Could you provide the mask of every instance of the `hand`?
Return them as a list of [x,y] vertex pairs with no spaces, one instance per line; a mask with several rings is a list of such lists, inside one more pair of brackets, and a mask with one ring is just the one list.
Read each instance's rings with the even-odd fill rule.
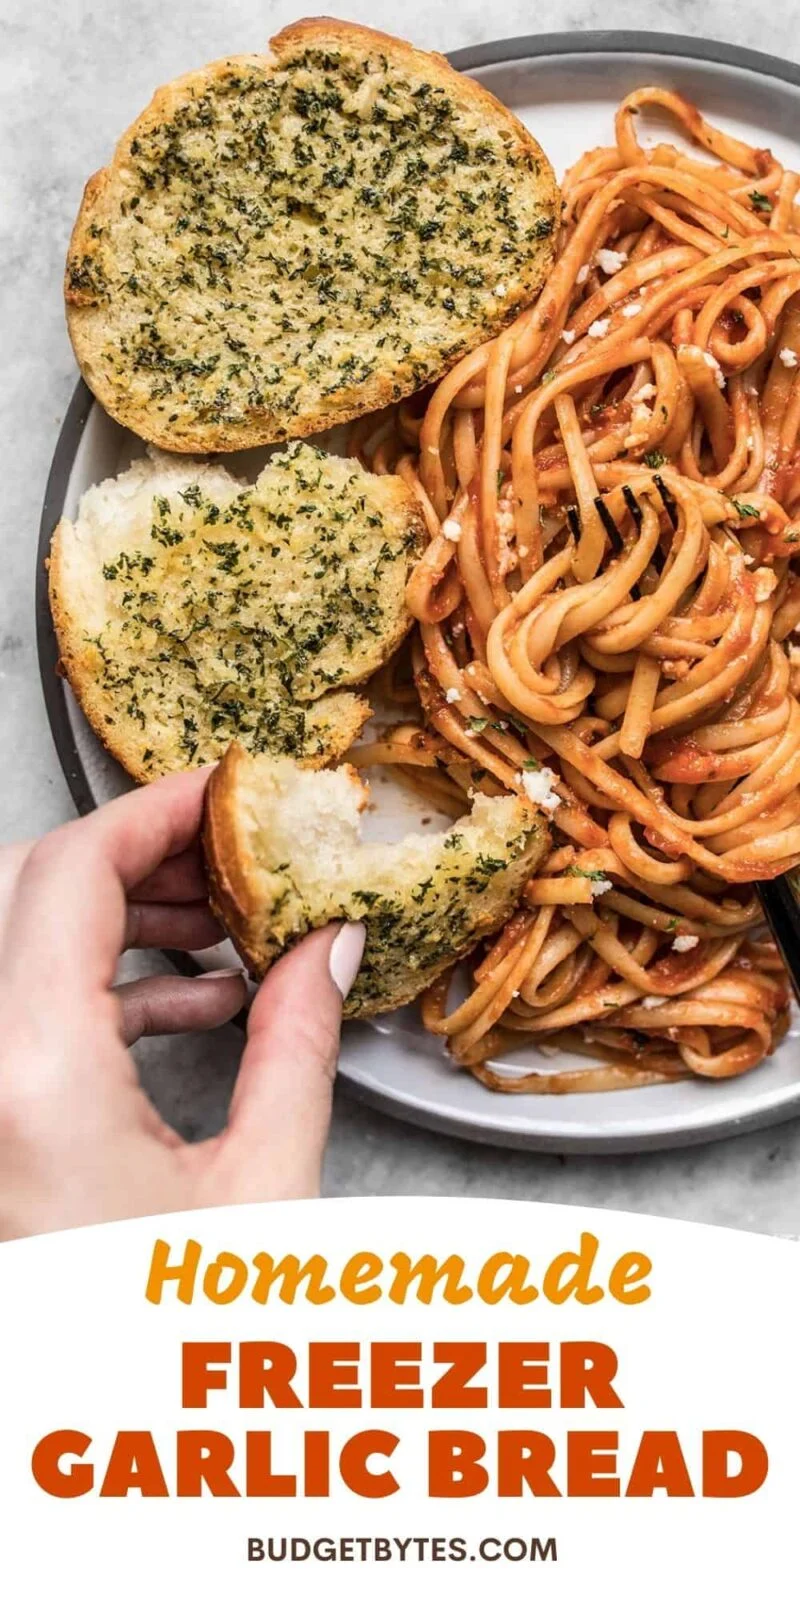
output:
[[244,974],[152,978],[113,988],[117,959],[127,947],[207,948],[223,937],[208,904],[198,840],[207,771],[171,776],[122,798],[34,843],[5,847],[0,860],[0,1239],[95,1222],[228,1203],[307,1196],[318,1192],[339,1040],[342,1000],[356,976],[365,936],[360,924],[326,928],[308,937],[269,972],[250,1010],[246,1044],[225,1132],[201,1144],[188,1145],[160,1119],[140,1086],[129,1047],[140,1035],[212,1028],[233,1018],[246,999]]

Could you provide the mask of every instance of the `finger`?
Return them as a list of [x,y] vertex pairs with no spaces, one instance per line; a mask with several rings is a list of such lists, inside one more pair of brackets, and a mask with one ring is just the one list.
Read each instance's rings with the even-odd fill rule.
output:
[[31,840],[4,846],[0,851],[0,927],[4,923],[16,886],[21,869],[32,849],[35,841]]
[[178,903],[208,900],[208,884],[201,850],[195,845],[186,850],[166,859],[144,880],[130,890],[130,898],[138,902],[151,901],[162,903]]
[[182,950],[201,950],[218,943],[225,937],[224,931],[211,912],[207,904],[183,905],[158,904],[128,902],[125,938],[125,948],[154,948]]
[[129,1045],[142,1037],[213,1029],[231,1020],[245,1004],[246,984],[242,972],[231,971],[206,973],[196,978],[173,976],[147,978],[120,985],[114,991],[121,1004],[121,1032],[124,1042]]
[[86,829],[94,844],[116,871],[126,890],[130,890],[149,877],[164,860],[183,853],[197,840],[201,824],[205,791],[212,768],[208,767],[187,772],[173,774],[116,799],[73,826]]
[[220,1144],[220,1159],[231,1164],[232,1191],[241,1199],[305,1197],[319,1192],[321,1162],[329,1126],[333,1083],[339,1048],[342,1002],[355,978],[363,950],[365,931],[362,924],[348,924],[315,932],[279,961],[263,982],[250,1011],[247,1042],[230,1111],[228,1130]]
[[11,977],[22,979],[26,970],[35,988],[91,992],[110,986],[118,957],[124,945],[127,889],[149,877],[165,858],[185,852],[198,835],[209,769],[173,775],[112,801],[89,817],[70,823],[44,838],[32,849],[20,872],[9,913],[14,922],[13,939],[5,938],[3,954]]

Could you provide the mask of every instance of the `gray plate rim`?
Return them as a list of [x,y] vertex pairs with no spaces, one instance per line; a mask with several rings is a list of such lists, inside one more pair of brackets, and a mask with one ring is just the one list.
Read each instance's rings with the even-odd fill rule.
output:
[[[558,1135],[499,1130],[426,1107],[341,1076],[339,1081],[353,1098],[386,1114],[421,1127],[474,1142],[553,1153],[615,1154],[696,1145],[788,1121],[800,1114],[800,1094],[712,1125],[624,1136],[571,1139]],[[76,385],[60,430],[49,473],[41,513],[36,561],[35,626],[40,677],[51,735],[69,792],[80,815],[91,813],[97,803],[73,735],[66,702],[64,681],[58,672],[58,652],[49,606],[46,561],[52,536],[63,511],[71,470],[95,399],[81,377]],[[706,38],[636,30],[594,30],[583,33],[557,32],[518,36],[463,48],[447,54],[451,65],[463,72],[548,56],[651,55],[713,63],[800,86],[800,66],[765,53]],[[193,974],[200,969],[182,952],[166,951],[168,957],[179,971]]]

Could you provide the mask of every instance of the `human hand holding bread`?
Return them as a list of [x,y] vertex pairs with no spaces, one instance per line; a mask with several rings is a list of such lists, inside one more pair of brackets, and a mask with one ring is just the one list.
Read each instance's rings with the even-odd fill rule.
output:
[[355,977],[364,941],[360,925],[332,925],[313,934],[274,967],[251,1005],[241,1066],[225,1133],[197,1145],[188,1145],[161,1120],[139,1085],[129,1046],[142,1035],[212,1028],[230,1020],[244,1004],[246,986],[240,970],[189,978],[165,976],[113,987],[116,964],[124,947],[202,948],[218,942],[221,931],[209,908],[198,842],[208,771],[167,777],[37,841],[0,851],[0,1003],[4,1025],[0,1045],[0,1239],[126,1217],[230,1203],[315,1195],[328,1126],[343,997]]

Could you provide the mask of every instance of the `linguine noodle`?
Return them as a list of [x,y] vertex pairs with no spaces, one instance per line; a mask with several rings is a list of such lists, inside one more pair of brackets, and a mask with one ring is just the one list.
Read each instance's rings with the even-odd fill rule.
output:
[[[508,1092],[559,1093],[652,1084],[691,1074],[720,1079],[753,1068],[771,1051],[788,1024],[788,983],[752,885],[800,864],[800,677],[789,640],[800,619],[800,438],[800,180],[771,156],[715,129],[674,92],[644,87],[617,110],[615,145],[585,154],[565,176],[558,258],[540,298],[494,341],[464,358],[427,397],[356,425],[351,449],[375,471],[398,471],[418,495],[431,540],[407,587],[416,626],[408,655],[390,665],[385,688],[402,716],[353,757],[363,765],[387,764],[439,808],[458,814],[468,791],[525,793],[550,813],[551,850],[505,929],[472,962],[467,997],[449,1010],[450,973],[423,998],[423,1021],[483,1083]],[[586,1055],[584,1070],[512,1073],[486,1064],[500,1052],[526,1042]],[[715,164],[664,143],[645,151],[636,136],[639,111],[654,106],[672,115]]]

